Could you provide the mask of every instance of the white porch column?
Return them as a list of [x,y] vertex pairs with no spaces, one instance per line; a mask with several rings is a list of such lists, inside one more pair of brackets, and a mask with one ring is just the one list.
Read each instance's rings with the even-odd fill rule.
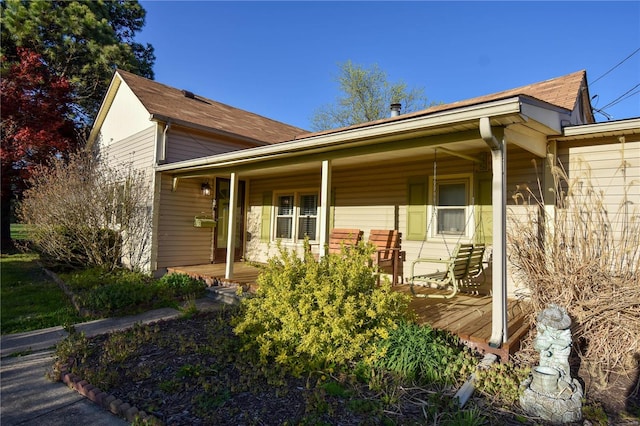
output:
[[488,117],[482,117],[480,121],[480,132],[482,137],[491,149],[492,161],[492,192],[493,226],[492,291],[492,332],[488,343],[494,347],[499,347],[508,340],[507,297],[507,274],[506,251],[506,143],[503,134],[499,135],[500,141],[493,134]]
[[319,239],[319,254],[321,258],[326,255],[328,240],[330,220],[330,200],[332,174],[331,161],[325,159],[322,163],[321,192],[320,197],[320,211],[319,216],[320,220]]
[[230,178],[230,189],[229,210],[227,246],[227,252],[225,274],[225,278],[229,279],[233,278],[233,270],[235,254],[237,211],[238,189],[238,177],[236,173],[232,171]]

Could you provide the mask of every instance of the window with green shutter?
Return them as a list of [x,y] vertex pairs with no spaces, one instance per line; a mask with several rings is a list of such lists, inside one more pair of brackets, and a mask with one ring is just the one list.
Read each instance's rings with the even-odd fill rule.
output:
[[268,241],[276,239],[287,240],[291,242],[301,241],[308,237],[310,241],[318,240],[319,222],[319,193],[291,191],[283,193],[264,192],[263,197],[261,231],[261,241]]

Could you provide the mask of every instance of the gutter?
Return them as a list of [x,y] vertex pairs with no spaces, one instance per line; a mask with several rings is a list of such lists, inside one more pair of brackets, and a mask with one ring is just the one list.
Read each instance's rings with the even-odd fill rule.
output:
[[615,135],[619,134],[636,134],[640,133],[640,118],[629,119],[591,124],[566,127],[563,130],[563,135],[556,139],[560,140],[564,138],[579,137],[586,135],[596,134],[610,132]]

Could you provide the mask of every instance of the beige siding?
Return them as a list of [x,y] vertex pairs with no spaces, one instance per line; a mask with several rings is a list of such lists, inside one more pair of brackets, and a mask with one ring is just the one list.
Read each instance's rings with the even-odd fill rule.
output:
[[213,139],[197,133],[186,132],[172,129],[167,132],[167,162],[175,162],[214,155],[240,149],[237,145]]
[[155,134],[156,127],[153,123],[151,126],[137,133],[116,142],[113,142],[107,146],[100,146],[100,153],[103,159],[107,159],[108,164],[130,166],[137,170],[151,170],[154,165]]
[[195,216],[211,214],[211,198],[202,196],[200,192],[201,181],[185,179],[179,181],[176,192],[172,191],[172,180],[170,176],[163,176],[157,232],[158,245],[157,268],[160,269],[173,266],[202,264],[210,262],[212,234],[213,228],[197,228],[193,226]]
[[[148,197],[148,223],[151,224],[153,220],[154,204],[153,196],[154,192],[154,180],[155,174],[153,169],[155,138],[155,126],[153,124],[145,129],[123,139],[105,146],[99,145],[101,158],[113,169],[119,169],[123,178],[133,171],[144,173]],[[149,242],[144,244],[140,241],[131,242],[138,247],[123,247],[124,255],[122,260],[124,264],[128,264],[127,254],[130,249],[132,253],[141,253],[135,257],[140,259],[141,263],[140,267],[145,271],[150,272],[153,268],[152,261],[153,231],[149,228]],[[139,249],[144,246],[144,250]]]
[[[333,227],[358,228],[364,231],[365,241],[371,229],[398,229],[406,236],[408,180],[412,177],[424,176],[430,178],[428,192],[431,200],[433,189],[433,159],[425,159],[391,164],[370,164],[346,168],[334,167],[332,173],[332,186],[334,193]],[[260,240],[262,205],[264,193],[315,187],[319,192],[320,178],[320,167],[317,173],[300,176],[284,175],[277,178],[251,180],[250,191],[248,196],[247,223],[248,239],[246,249],[247,259],[263,262],[276,251],[275,242],[267,243]],[[469,242],[473,237],[452,237],[445,239],[439,236],[410,241],[403,237],[402,248],[406,251],[405,280],[411,275],[413,261],[419,258],[446,258],[450,256],[457,242]],[[532,155],[520,149],[509,149],[508,166],[510,194],[514,193],[518,185],[537,186],[537,177]],[[455,175],[471,176],[474,166],[468,161],[439,153],[436,166],[436,180]],[[416,265],[416,273],[435,272],[437,265],[420,263]],[[490,235],[493,230],[475,225],[474,219],[469,219],[474,232]],[[487,179],[487,174],[474,173],[472,179],[472,188],[477,175]],[[510,292],[515,291],[515,285],[511,281]],[[538,160],[537,168],[542,169],[542,163]],[[490,274],[487,278],[490,288]],[[429,216],[426,221],[434,220]],[[491,251],[489,247],[487,259]],[[511,199],[508,204],[513,205]]]
[[111,106],[100,129],[98,140],[101,146],[107,147],[114,143],[127,139],[131,135],[139,133],[153,124],[149,119],[150,117],[149,113],[138,99],[124,82],[119,87]]
[[628,222],[632,221],[640,215],[640,141],[628,139],[626,143],[608,143],[588,145],[577,143],[564,143],[559,146],[559,158],[568,175],[570,182],[577,188],[582,188],[582,193],[586,194],[591,187],[596,194],[592,199],[601,202],[615,233],[619,234]]

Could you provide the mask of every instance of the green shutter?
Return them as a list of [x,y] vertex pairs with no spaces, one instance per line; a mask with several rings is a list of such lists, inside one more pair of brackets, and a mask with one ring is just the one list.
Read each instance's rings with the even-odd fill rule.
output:
[[261,233],[260,238],[262,242],[269,242],[270,240],[271,219],[272,203],[272,192],[264,192],[263,195],[262,209],[261,220]]
[[424,240],[427,229],[427,178],[426,177],[416,177],[410,178],[408,183],[407,200],[407,230],[405,240]]

